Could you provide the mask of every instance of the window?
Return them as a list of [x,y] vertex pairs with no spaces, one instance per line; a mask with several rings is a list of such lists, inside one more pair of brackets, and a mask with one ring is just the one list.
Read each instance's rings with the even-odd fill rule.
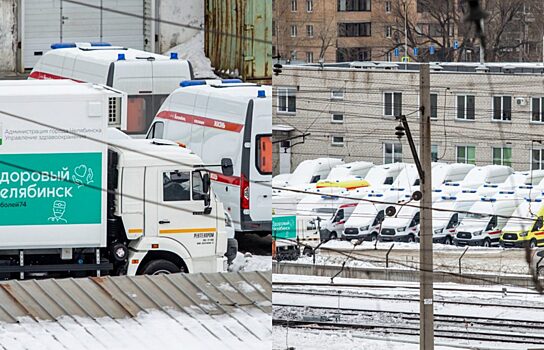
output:
[[206,196],[204,189],[202,173],[198,171],[194,171],[192,174],[192,199],[195,200],[204,200]]
[[471,95],[457,95],[457,119],[468,120],[475,120],[475,96]]
[[431,111],[430,118],[433,119],[437,119],[438,117],[438,94],[434,93],[431,93],[430,95],[431,99],[430,100],[431,104],[430,109],[431,107]]
[[371,49],[364,47],[355,47],[353,48],[338,48],[336,57],[338,62],[364,61],[368,61],[371,60]]
[[398,143],[384,143],[384,164],[396,163],[397,162],[402,162],[402,144]]
[[534,97],[532,98],[531,109],[531,121],[534,122],[544,122],[544,97]]
[[332,136],[331,139],[331,145],[336,146],[344,146],[344,137],[342,136]]
[[190,172],[172,171],[174,172],[163,172],[163,201],[190,201],[190,194],[191,190],[190,185]]
[[333,113],[331,116],[331,123],[337,124],[341,124],[344,123],[344,115],[339,113]]
[[291,37],[296,37],[297,35],[297,26],[295,25],[291,25]]
[[337,10],[340,11],[370,11],[371,9],[371,0],[338,0],[337,5],[338,3]]
[[392,34],[392,26],[388,25],[386,25],[385,28],[385,32],[384,34],[386,38],[391,38]]
[[492,119],[496,121],[511,121],[511,112],[512,96],[493,96],[493,115]]
[[492,150],[493,157],[492,161],[494,165],[502,165],[511,166],[512,164],[512,149],[509,147],[493,147]]
[[532,229],[532,232],[536,231],[540,231],[541,230],[544,223],[543,217],[538,217]]
[[431,156],[432,162],[437,162],[438,160],[438,145],[434,144],[435,145],[431,145]]
[[391,1],[385,1],[384,8],[385,6],[385,11],[386,13],[390,13],[391,11]]
[[314,35],[314,26],[312,25],[306,25],[306,31],[307,37],[313,37]]
[[456,146],[456,153],[457,163],[460,163],[475,164],[475,146]]
[[334,223],[339,222],[344,219],[344,209],[339,209],[336,214],[333,220]]
[[310,52],[306,52],[306,62],[309,63],[313,63],[313,52],[309,51]]
[[371,35],[371,23],[367,22],[361,23],[338,23],[338,37],[365,37]]
[[306,11],[309,12],[313,12],[313,0],[307,0],[306,3]]
[[299,1],[295,0],[291,0],[291,10],[292,12],[296,12],[298,7],[298,3],[297,2]]
[[414,216],[414,217],[411,222],[409,226],[409,227],[413,227],[417,226],[420,222],[420,212],[417,212]]
[[154,123],[147,137],[148,138],[155,139],[153,138],[161,139],[163,138],[164,132],[164,123],[162,122],[157,122],[155,123]]
[[457,227],[459,223],[459,215],[458,213],[454,213],[451,218],[446,228],[447,229],[451,229]]
[[402,113],[402,93],[398,92],[384,92],[384,116],[400,116]]
[[296,111],[296,97],[294,88],[286,88],[278,87],[277,92],[278,90],[278,112],[295,113]]
[[533,149],[532,152],[531,166],[531,170],[540,170],[544,169],[544,149]]
[[331,89],[331,99],[344,99],[344,89],[333,89],[335,88]]
[[256,158],[256,166],[259,173],[264,174],[272,174],[272,140],[270,135],[257,135],[256,140],[257,147]]
[[495,215],[493,215],[490,219],[490,220],[485,230],[485,231],[489,231],[495,229],[497,226],[498,222],[498,217]]
[[134,96],[129,96],[127,103],[127,133],[136,133],[144,131],[146,127],[146,101],[144,97]]

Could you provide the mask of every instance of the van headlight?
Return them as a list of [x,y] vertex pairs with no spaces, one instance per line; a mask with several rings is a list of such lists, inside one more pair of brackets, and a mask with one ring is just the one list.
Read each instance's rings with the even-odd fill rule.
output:
[[520,237],[526,237],[528,235],[528,231],[523,231],[520,233]]
[[482,235],[483,231],[481,230],[479,231],[477,231],[473,233],[474,236],[478,236]]
[[397,228],[396,231],[399,232],[404,232],[406,229],[406,227],[399,227],[401,228]]
[[443,229],[436,229],[435,231],[434,229],[434,234],[441,234],[443,231]]
[[367,231],[369,229],[369,225],[365,225],[367,226],[363,226],[358,229],[361,231]]

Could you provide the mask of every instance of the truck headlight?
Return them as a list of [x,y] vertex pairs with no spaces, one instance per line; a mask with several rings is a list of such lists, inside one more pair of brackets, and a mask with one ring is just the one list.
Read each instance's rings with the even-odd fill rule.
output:
[[520,233],[520,237],[526,237],[528,235],[528,231],[524,231]]
[[478,236],[482,235],[483,231],[481,230],[479,231],[477,231],[473,233],[474,236]]
[[406,229],[406,227],[399,227],[401,228],[397,228],[396,231],[399,232],[404,232]]
[[443,231],[443,229],[436,229],[435,231],[434,229],[434,234],[441,234]]
[[367,231],[369,229],[369,225],[365,225],[367,226],[363,226],[359,228],[361,232],[362,231]]

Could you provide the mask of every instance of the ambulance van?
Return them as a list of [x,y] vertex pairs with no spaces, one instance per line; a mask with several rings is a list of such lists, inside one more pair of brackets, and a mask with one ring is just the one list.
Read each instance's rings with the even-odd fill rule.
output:
[[[265,235],[271,233],[272,163],[272,148],[271,131],[272,91],[271,87],[248,83],[244,83],[237,79],[206,81],[202,80],[182,81],[180,87],[165,100],[148,131],[147,138],[158,138],[171,140],[182,144],[200,156],[211,170],[216,169],[211,175],[213,189],[231,216],[237,233],[250,231]],[[233,175],[225,175],[220,172],[220,167],[225,161],[233,163]]]
[[158,109],[171,92],[177,88],[182,80],[192,79],[193,73],[190,61],[179,59],[174,52],[170,57],[158,54],[112,45],[108,43],[58,43],[51,45],[52,50],[45,53],[36,64],[30,74],[28,79],[69,79],[79,82],[87,82],[104,85],[118,89],[128,94],[127,126],[123,130],[130,134],[145,134]]

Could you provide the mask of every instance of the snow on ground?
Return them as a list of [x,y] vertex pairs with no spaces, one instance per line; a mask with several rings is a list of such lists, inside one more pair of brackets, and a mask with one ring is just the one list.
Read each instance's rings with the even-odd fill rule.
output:
[[[362,332],[331,331],[302,329],[288,329],[284,327],[273,327],[273,350],[283,350],[288,348],[288,346],[292,346],[297,350],[312,350],[323,349],[328,350],[332,349],[337,350],[398,350],[415,350],[419,349],[418,340],[416,337],[404,337],[400,340],[398,336],[386,336],[388,335],[375,336]],[[436,345],[435,350],[451,350],[455,347]]]
[[180,59],[185,59],[189,60],[193,68],[195,78],[217,78],[213,71],[210,60],[204,54],[204,31],[198,31],[191,39],[172,48],[166,52],[164,54],[169,56],[171,52],[177,52]]
[[240,252],[238,252],[236,257],[233,262],[229,268],[229,272],[252,271],[271,271],[272,267],[272,256],[267,256],[253,255],[249,253],[244,254]]
[[[174,311],[152,311],[140,314],[134,318],[118,319],[104,318],[95,320],[78,317],[63,317],[56,322],[46,321],[37,322],[29,319],[22,320],[18,323],[0,323],[0,348],[13,350],[24,349],[54,350],[63,348],[68,349],[116,350],[127,349],[189,349],[194,350],[225,349],[236,350],[271,349],[272,328],[270,322],[270,315],[261,312],[237,310],[229,316],[225,315],[213,316],[197,315],[189,308],[186,313]],[[254,335],[239,325],[238,320],[249,328]]]

